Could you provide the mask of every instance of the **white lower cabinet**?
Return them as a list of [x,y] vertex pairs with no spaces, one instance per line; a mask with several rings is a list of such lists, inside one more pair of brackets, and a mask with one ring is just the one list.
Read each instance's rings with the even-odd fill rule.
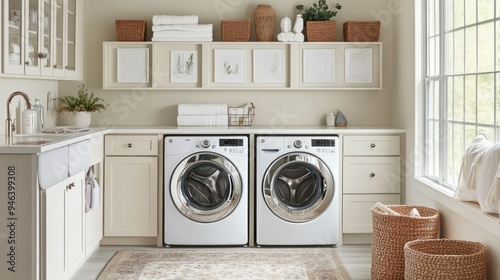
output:
[[104,176],[105,195],[104,237],[157,237],[157,202],[158,180],[158,135],[105,135],[105,155]]
[[81,265],[85,259],[85,226],[84,215],[85,211],[84,198],[84,172],[80,172],[75,175],[56,184],[42,191],[42,213],[41,217],[42,237],[42,279],[50,280],[59,279],[69,279],[77,270]]

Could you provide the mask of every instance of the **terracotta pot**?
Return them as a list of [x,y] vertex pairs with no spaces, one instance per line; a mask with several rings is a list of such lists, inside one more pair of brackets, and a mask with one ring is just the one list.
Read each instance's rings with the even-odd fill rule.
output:
[[254,12],[254,21],[257,41],[273,41],[275,24],[275,20],[276,14],[274,9],[269,5],[259,4]]
[[313,42],[332,42],[336,41],[336,20],[329,20],[327,21],[307,21],[305,25],[306,25],[306,37],[308,41]]

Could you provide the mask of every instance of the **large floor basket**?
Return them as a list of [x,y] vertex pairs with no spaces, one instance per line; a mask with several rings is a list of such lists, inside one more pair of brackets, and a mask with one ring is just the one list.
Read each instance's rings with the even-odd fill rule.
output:
[[409,242],[404,246],[405,262],[405,279],[413,280],[420,279],[434,279],[438,280],[451,279],[473,279],[482,280],[486,279],[486,263],[487,254],[485,246],[481,243],[461,240],[434,239],[428,240],[417,240]]
[[[400,214],[400,216],[385,214],[375,208],[372,209],[373,232],[372,235],[372,258],[371,275],[372,279],[381,279],[385,280],[392,279],[403,279],[405,270],[404,246],[407,242],[419,239],[433,239],[438,238],[439,232],[439,212],[431,208],[420,206],[398,205],[386,205],[391,209]],[[418,210],[420,217],[410,217],[410,213],[413,208]]]

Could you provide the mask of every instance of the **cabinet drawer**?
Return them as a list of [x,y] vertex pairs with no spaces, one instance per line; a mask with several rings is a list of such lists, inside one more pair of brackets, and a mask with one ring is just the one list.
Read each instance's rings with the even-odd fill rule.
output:
[[400,155],[400,136],[344,136],[344,156],[355,155]]
[[156,135],[105,135],[105,155],[109,156],[110,155],[145,155],[158,156],[158,139]]
[[343,157],[343,193],[400,193],[400,157]]
[[394,194],[378,195],[373,194],[369,195],[343,195],[343,233],[372,233],[372,218],[371,207],[377,202],[388,205],[396,205],[400,203],[400,194]]

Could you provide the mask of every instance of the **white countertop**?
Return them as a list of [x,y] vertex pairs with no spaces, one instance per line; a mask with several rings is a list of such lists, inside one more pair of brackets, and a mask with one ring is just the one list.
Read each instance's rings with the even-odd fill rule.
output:
[[225,135],[232,134],[245,134],[286,135],[290,134],[301,135],[336,135],[385,134],[396,134],[405,133],[405,130],[401,128],[385,126],[356,126],[338,127],[316,126],[281,126],[277,127],[267,126],[240,126],[218,127],[188,127],[166,126],[116,126],[108,128],[91,127],[91,131],[77,133],[55,134],[40,133],[29,135],[15,135],[13,143],[9,143],[4,135],[0,135],[0,153],[11,154],[40,153],[91,138],[101,134],[163,134],[168,135],[191,134],[221,134]]

